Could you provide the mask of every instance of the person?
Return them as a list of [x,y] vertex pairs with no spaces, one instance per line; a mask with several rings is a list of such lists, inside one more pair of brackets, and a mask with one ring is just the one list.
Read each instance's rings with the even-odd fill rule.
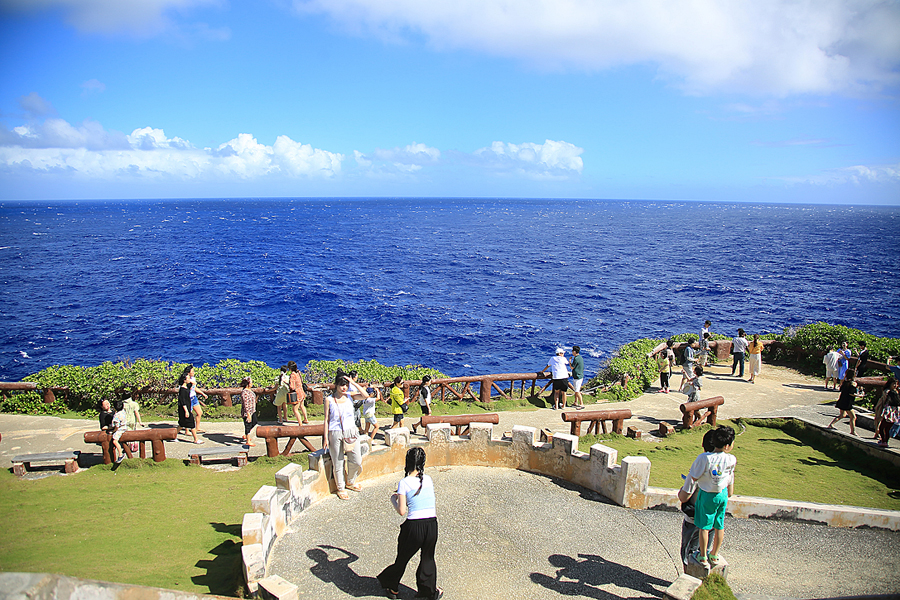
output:
[[[734,474],[736,459],[731,453],[735,438],[735,432],[731,427],[720,426],[712,432],[711,442],[715,449],[711,452],[703,452],[695,460],[691,467],[683,488],[686,493],[691,494],[695,485],[699,488],[696,499],[694,521],[699,530],[699,546],[692,558],[703,567],[718,564],[718,553],[724,540],[724,516],[727,508],[728,498],[733,494]],[[709,536],[711,530],[715,530],[714,539],[711,550],[709,550]]]
[[846,341],[841,343],[841,348],[838,352],[838,372],[837,376],[842,385],[848,371],[849,365],[849,359],[851,355],[851,352],[848,347],[848,343]]
[[705,334],[710,334],[711,321],[710,320],[706,320],[703,325],[703,326],[700,331],[700,339],[702,340]]
[[665,354],[669,362],[669,379],[671,380],[676,362],[676,358],[674,350],[674,339],[669,338],[666,342],[666,347]]
[[874,432],[873,439],[879,440],[880,436],[879,432],[881,417],[888,392],[891,389],[892,383],[896,380],[892,377],[888,377],[883,386],[882,392],[873,409],[873,419],[874,423],[873,428]]
[[424,473],[426,453],[420,446],[407,450],[405,462],[404,477],[399,483],[396,492],[391,495],[392,504],[399,515],[406,517],[400,528],[395,561],[378,575],[377,579],[389,598],[399,598],[399,585],[409,560],[421,550],[419,564],[416,571],[417,598],[439,600],[443,595],[443,591],[437,587],[437,572],[435,558],[435,552],[438,536],[438,526],[434,485],[431,477]]
[[886,365],[892,374],[894,378],[900,381],[900,366],[891,364],[895,358],[894,356],[888,356],[886,361]]
[[572,350],[573,354],[572,365],[572,372],[574,396],[574,405],[576,409],[584,409],[583,397],[581,390],[584,378],[584,360],[580,353],[580,346],[575,345]]
[[882,447],[887,447],[890,439],[892,430],[900,420],[900,394],[898,394],[898,381],[891,376],[886,381],[882,398],[879,402],[880,406],[876,406],[876,415],[878,415],[876,430],[877,434],[880,438],[878,445]]
[[[681,509],[684,514],[682,525],[681,546],[681,555],[683,567],[687,566],[692,555],[699,550],[699,530],[695,524],[694,520],[697,489],[689,493],[684,489],[693,487],[686,476],[682,475],[685,483],[678,493],[678,499],[682,504]],[[714,452],[715,448],[712,441],[715,430],[710,428],[704,435],[702,439],[702,447],[705,453]],[[711,549],[713,538],[708,540],[707,551]]]
[[552,397],[555,410],[566,407],[566,392],[568,388],[568,380],[569,374],[568,370],[569,362],[564,356],[565,350],[557,347],[555,356],[550,359],[547,365],[540,372],[546,372],[551,369],[552,391]]
[[242,380],[241,385],[242,389],[241,396],[241,416],[244,422],[244,434],[242,439],[246,445],[251,447],[256,445],[252,440],[250,436],[253,429],[258,423],[257,402],[257,394],[251,389],[252,383],[252,379],[249,375]]
[[856,368],[857,377],[864,377],[869,359],[869,351],[867,348],[867,343],[865,340],[861,340],[858,344],[858,358]]
[[100,402],[99,417],[100,431],[109,431],[112,424],[112,421],[115,413],[111,409],[110,401],[105,399]]
[[747,350],[749,357],[749,368],[750,374],[749,383],[755,383],[755,377],[760,373],[761,365],[761,354],[763,347],[763,345],[758,334],[754,334],[752,342],[748,343]]
[[699,400],[699,392],[702,388],[703,383],[702,378],[704,372],[702,367],[695,365],[692,376],[688,379],[682,389],[688,396],[688,402],[694,402]]
[[188,364],[181,376],[191,382],[190,391],[191,409],[194,415],[196,433],[205,433],[205,431],[200,429],[200,424],[203,413],[202,407],[206,405],[198,398],[202,395],[204,399],[208,398],[205,392],[197,387],[194,366]]
[[179,428],[185,430],[190,430],[195,444],[199,444],[204,443],[198,439],[197,434],[196,423],[193,411],[191,409],[191,388],[194,384],[186,378],[186,374],[183,374],[182,378],[180,378],[179,387],[178,406]]
[[[140,408],[138,404],[131,396],[127,396],[123,400],[126,416],[126,423],[130,431],[135,431],[138,425],[142,428],[146,427],[141,419],[140,412]],[[131,451],[135,452],[139,450],[139,446],[138,442],[131,442]]]
[[309,423],[305,404],[306,394],[303,388],[303,382],[295,361],[289,361],[287,365],[290,372],[290,376],[289,385],[290,391],[288,395],[287,403],[291,406],[294,416],[297,421],[298,425]]
[[[346,489],[353,491],[361,491],[361,487],[356,482],[361,470],[362,463],[358,429],[355,424],[353,402],[354,397],[366,397],[366,391],[354,381],[340,374],[335,381],[333,394],[326,397],[324,404],[324,417],[327,434],[323,439],[323,448],[331,457],[337,496],[344,501],[349,498]],[[347,474],[345,480],[344,467],[347,462]]]
[[842,381],[840,389],[840,396],[835,406],[839,409],[839,415],[835,417],[828,426],[829,429],[834,429],[834,424],[846,416],[849,420],[851,435],[856,435],[855,428],[855,414],[853,410],[853,402],[856,397],[864,395],[861,391],[858,391],[858,387],[855,381],[855,369],[848,369]]
[[[423,416],[431,414],[432,395],[428,385],[432,378],[427,374],[422,377],[420,386],[416,396]],[[421,420],[416,424],[415,422],[412,426],[414,434],[419,426],[424,427]]]
[[823,363],[826,369],[825,384],[825,389],[827,392],[829,380],[833,385],[833,389],[837,390],[839,381],[838,376],[838,370],[839,354],[834,346],[830,345],[827,349],[828,350],[823,358]]
[[706,330],[702,335],[699,341],[698,363],[702,367],[706,366],[710,350],[709,340],[710,338],[710,333]]
[[124,406],[124,402],[121,399],[114,402],[115,413],[109,431],[112,435],[112,442],[117,454],[116,463],[121,463],[124,458],[124,450],[120,441],[123,434],[128,431],[127,418]]
[[[362,407],[363,418],[365,423],[365,427],[364,434],[369,436],[370,440],[374,440],[376,434],[379,428],[379,425],[376,416],[376,403],[382,399],[380,390],[370,385],[366,389],[367,397],[364,401]],[[374,427],[370,435],[369,433],[370,425]]]
[[671,366],[669,358],[666,352],[662,351],[657,355],[656,361],[659,370],[660,388],[659,392],[667,394],[669,393],[669,370]]
[[287,398],[290,391],[290,377],[288,365],[282,365],[280,368],[280,373],[276,383],[276,392],[273,404],[276,409],[276,418],[279,424],[281,424],[287,421]]
[[393,417],[393,422],[388,429],[403,427],[403,416],[408,407],[403,390],[401,386],[402,381],[402,377],[398,376],[393,381],[389,394],[389,399],[391,406]]
[[732,341],[732,346],[733,362],[731,375],[734,376],[739,365],[739,377],[744,378],[744,355],[747,349],[748,344],[743,328],[738,328],[738,334]]
[[684,362],[682,368],[682,379],[679,385],[679,389],[683,388],[686,381],[694,376],[694,368],[697,364],[697,351],[693,348],[693,344],[696,340],[693,336],[689,336],[686,341],[686,345],[684,349]]

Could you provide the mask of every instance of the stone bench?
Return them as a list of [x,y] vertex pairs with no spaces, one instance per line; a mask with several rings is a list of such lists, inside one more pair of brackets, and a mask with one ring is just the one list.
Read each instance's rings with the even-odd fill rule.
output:
[[[146,458],[145,447],[145,442],[151,442],[153,460],[160,463],[166,459],[164,440],[177,440],[177,427],[164,427],[160,428],[142,429],[124,432],[119,440],[128,458],[134,458],[129,445],[132,442],[139,442],[140,458]],[[104,464],[111,464],[114,458],[112,454],[114,447],[112,443],[112,435],[105,431],[92,431],[84,433],[84,442],[99,444],[102,449]]]
[[[262,426],[257,427],[256,436],[266,440],[267,456],[274,457],[280,454],[286,456],[290,454],[295,441],[299,441],[309,452],[313,452],[317,449],[305,438],[312,436],[318,436],[324,440],[325,428],[324,423],[300,425]],[[277,441],[281,438],[289,438],[284,450],[279,453]]]
[[616,409],[614,410],[580,411],[576,412],[566,412],[562,413],[562,421],[571,423],[570,434],[580,436],[580,431],[581,423],[585,421],[591,422],[585,435],[595,434],[599,435],[602,427],[603,434],[607,433],[607,421],[612,422],[612,432],[622,434],[625,420],[632,417],[632,411],[629,409]]
[[25,475],[27,468],[32,466],[33,463],[63,463],[65,473],[74,473],[77,469],[77,461],[80,453],[77,451],[63,451],[59,452],[18,455],[11,460],[14,474],[20,477]]
[[420,422],[412,425],[414,434],[418,426],[426,427],[430,424],[446,423],[455,428],[455,435],[465,435],[469,431],[471,423],[482,423],[499,424],[499,413],[483,413],[479,414],[449,415],[423,415]]
[[189,451],[190,463],[193,465],[201,466],[203,458],[211,458],[215,459],[236,457],[238,467],[246,466],[248,462],[249,452],[249,448],[244,446],[233,446],[216,447],[201,449],[193,449]]
[[[680,405],[680,409],[683,415],[682,424],[685,429],[690,429],[694,426],[701,424],[705,421],[711,425],[716,425],[718,407],[724,404],[724,396],[718,396],[693,402],[687,402]],[[701,416],[700,412],[706,408],[707,412]]]

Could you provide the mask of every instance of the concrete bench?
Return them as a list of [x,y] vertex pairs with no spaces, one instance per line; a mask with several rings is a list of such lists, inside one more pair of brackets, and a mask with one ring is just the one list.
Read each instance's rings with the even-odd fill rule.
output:
[[594,434],[599,435],[602,427],[602,433],[607,433],[607,421],[611,421],[613,433],[622,434],[625,420],[632,417],[632,411],[629,409],[616,409],[614,410],[580,411],[576,412],[566,412],[562,413],[562,421],[571,423],[570,432],[571,435],[581,436],[580,429],[581,423],[586,421],[590,423],[586,435]]
[[[257,436],[266,440],[267,456],[274,457],[280,454],[286,456],[290,454],[295,441],[299,441],[309,452],[313,452],[317,449],[305,438],[312,436],[318,436],[324,438],[325,432],[325,427],[324,423],[302,425],[258,426],[256,432]],[[277,441],[281,438],[289,438],[284,450],[279,453]]]
[[247,466],[248,461],[249,451],[248,447],[231,445],[233,446],[217,447],[191,450],[189,453],[190,459],[190,463],[197,466],[201,465],[203,458],[211,458],[215,459],[237,457],[237,467]]
[[455,427],[455,435],[465,435],[469,431],[471,423],[484,423],[499,424],[499,413],[483,413],[479,414],[455,415],[423,415],[420,422],[412,425],[414,434],[418,426],[426,427],[430,424],[445,423]]
[[[155,462],[163,462],[166,458],[165,448],[163,440],[177,440],[177,428],[173,427],[142,429],[124,432],[119,440],[128,458],[133,458],[132,452],[129,445],[132,442],[140,442],[140,458],[146,458],[145,447],[145,442],[151,442],[152,455]],[[99,444],[102,449],[104,464],[111,464],[114,458],[112,454],[114,447],[112,443],[112,435],[105,431],[93,431],[84,433],[84,442]]]
[[73,473],[77,471],[77,466],[76,462],[80,453],[77,451],[63,451],[57,452],[20,455],[12,458],[13,471],[15,475],[20,477],[26,475],[27,467],[31,467],[33,463],[63,463],[65,473]]
[[[720,396],[716,396],[708,399],[691,402],[687,402],[680,405],[680,409],[683,415],[682,424],[685,429],[690,429],[696,425],[701,424],[705,421],[711,425],[716,425],[718,407],[724,404],[724,397]],[[706,408],[707,412],[701,416],[700,412]]]

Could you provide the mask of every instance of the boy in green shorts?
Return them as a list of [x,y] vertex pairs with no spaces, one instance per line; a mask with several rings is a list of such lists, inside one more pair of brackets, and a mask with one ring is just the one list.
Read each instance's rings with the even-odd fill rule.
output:
[[[693,556],[694,560],[704,567],[717,564],[719,550],[724,540],[724,517],[728,501],[733,492],[734,474],[736,459],[730,452],[733,448],[735,433],[731,427],[721,426],[712,432],[711,442],[715,447],[714,452],[703,452],[694,460],[684,487],[697,485],[699,489],[696,501],[694,520],[696,526],[700,531],[700,548]],[[706,557],[710,530],[715,530],[711,553]]]

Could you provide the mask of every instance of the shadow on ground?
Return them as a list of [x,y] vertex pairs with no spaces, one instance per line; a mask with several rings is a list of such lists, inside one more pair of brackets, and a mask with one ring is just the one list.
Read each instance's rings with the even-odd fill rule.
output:
[[563,595],[592,598],[599,600],[620,600],[620,596],[601,590],[600,586],[611,584],[621,588],[633,590],[649,596],[658,596],[659,592],[654,586],[666,587],[671,583],[623,565],[605,559],[600,556],[588,554],[578,554],[579,561],[567,555],[555,554],[548,558],[549,563],[557,568],[556,573],[552,576],[541,573],[531,573],[530,577],[533,582],[555,592]]
[[[215,557],[211,560],[201,560],[196,563],[196,567],[206,570],[206,574],[192,577],[192,581],[195,585],[206,587],[209,593],[217,595],[238,596],[243,587],[243,575],[241,559],[241,552],[242,542],[233,540],[227,540],[210,550],[209,554]],[[230,525],[222,523],[209,523],[215,531],[233,536],[239,540],[241,536],[241,524]]]
[[[359,559],[357,555],[338,547],[327,545],[320,545],[307,551],[305,555],[316,563],[310,568],[310,572],[322,581],[333,585],[343,592],[353,597],[366,597],[374,595],[382,595],[380,584],[376,578],[357,574],[349,565]],[[401,585],[400,595],[408,595],[409,588]],[[337,558],[331,559],[328,551],[339,553]]]

